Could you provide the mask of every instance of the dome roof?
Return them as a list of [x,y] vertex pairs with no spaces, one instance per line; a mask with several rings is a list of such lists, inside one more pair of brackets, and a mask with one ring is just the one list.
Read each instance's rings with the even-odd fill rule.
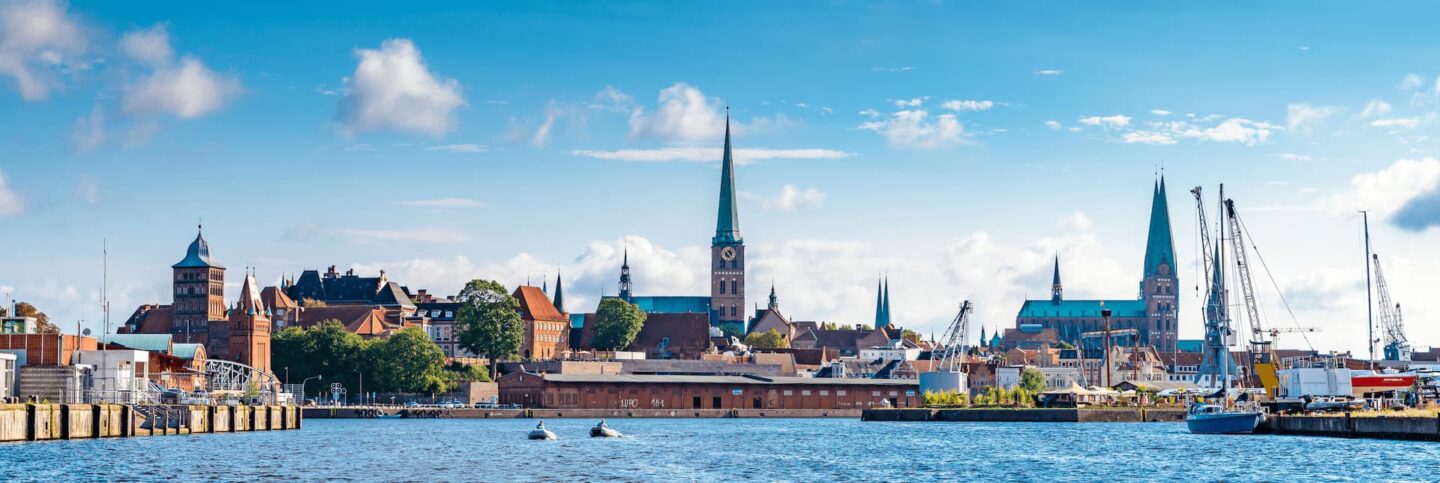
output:
[[189,246],[185,258],[171,267],[174,268],[215,268],[224,269],[225,267],[213,259],[210,254],[208,244],[199,232],[196,238]]

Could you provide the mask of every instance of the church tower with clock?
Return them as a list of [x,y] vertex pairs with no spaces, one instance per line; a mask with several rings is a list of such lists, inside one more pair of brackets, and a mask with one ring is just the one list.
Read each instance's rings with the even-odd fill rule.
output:
[[740,234],[734,175],[734,163],[732,154],[729,119],[727,114],[722,164],[716,233],[712,240],[711,291],[711,325],[716,326],[731,326],[741,331],[745,330],[745,248]]

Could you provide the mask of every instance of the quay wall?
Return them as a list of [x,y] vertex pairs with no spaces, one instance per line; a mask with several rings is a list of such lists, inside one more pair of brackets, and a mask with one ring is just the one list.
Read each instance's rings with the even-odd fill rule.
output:
[[398,415],[402,418],[491,419],[552,419],[575,418],[579,419],[660,418],[858,418],[861,414],[861,409],[632,409],[475,409],[471,408],[453,409],[426,408],[406,409],[383,408],[304,408],[305,419],[355,419],[376,418],[385,415]]
[[1184,411],[1179,409],[1137,408],[1105,409],[1034,409],[979,408],[975,409],[865,409],[860,418],[865,421],[930,421],[953,422],[1170,422],[1183,421]]
[[293,406],[234,406],[135,405],[101,404],[31,404],[0,404],[0,442],[37,441],[171,435],[300,429],[303,412]]
[[1348,413],[1341,415],[1315,416],[1269,416],[1256,432],[1289,435],[1323,436],[1349,438],[1390,439],[1429,441],[1440,441],[1440,417],[1353,417]]

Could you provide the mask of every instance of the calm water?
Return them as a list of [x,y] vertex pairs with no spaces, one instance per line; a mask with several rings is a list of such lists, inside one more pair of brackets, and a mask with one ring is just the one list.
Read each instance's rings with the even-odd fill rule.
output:
[[1271,436],[1197,436],[1186,433],[1183,424],[967,423],[864,423],[853,420],[613,420],[611,425],[629,436],[620,440],[589,439],[587,420],[551,420],[546,424],[562,438],[557,441],[526,441],[533,420],[309,420],[302,431],[249,433],[14,444],[0,444],[0,480],[223,480],[227,481],[322,480],[391,481],[674,480],[972,480],[1069,481],[1186,479],[1190,481],[1315,480],[1440,480],[1440,443],[1379,441]]

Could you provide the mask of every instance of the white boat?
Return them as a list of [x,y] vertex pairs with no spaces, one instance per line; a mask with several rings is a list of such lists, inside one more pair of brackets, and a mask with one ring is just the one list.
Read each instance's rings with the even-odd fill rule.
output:
[[590,437],[599,437],[616,438],[624,436],[621,433],[611,428],[602,420],[599,424],[591,428],[590,433]]
[[528,434],[528,439],[533,440],[553,440],[558,439],[555,433],[552,432],[545,428],[542,420],[539,425]]
[[1186,419],[1188,430],[1195,434],[1251,434],[1265,418],[1264,414],[1260,411],[1238,410],[1227,409],[1217,405],[1201,403],[1196,403],[1191,405],[1187,412]]

